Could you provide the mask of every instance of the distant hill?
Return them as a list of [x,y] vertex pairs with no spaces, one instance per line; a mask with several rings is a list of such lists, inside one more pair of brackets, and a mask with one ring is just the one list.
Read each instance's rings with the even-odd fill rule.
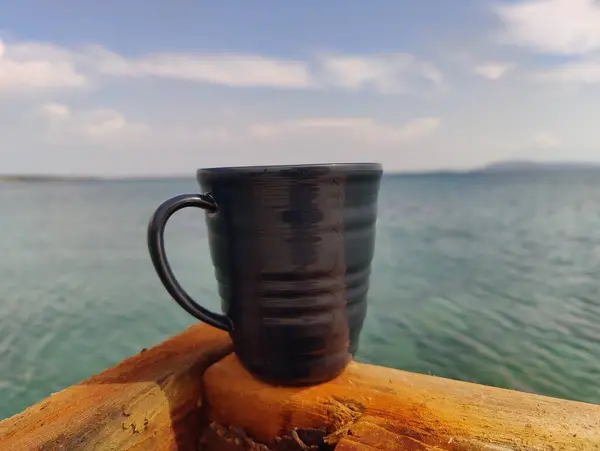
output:
[[511,161],[508,161],[493,163],[473,171],[471,172],[497,173],[502,172],[541,172],[554,171],[577,170],[600,170],[600,163],[557,162],[552,162],[546,163],[523,160],[515,160]]

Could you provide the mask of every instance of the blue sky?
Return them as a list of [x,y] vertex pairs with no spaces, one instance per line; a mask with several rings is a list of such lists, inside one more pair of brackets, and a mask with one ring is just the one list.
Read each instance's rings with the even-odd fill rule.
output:
[[414,171],[471,167],[505,159],[600,161],[600,127],[596,126],[600,102],[600,6],[595,0],[546,0],[376,1],[282,2],[273,0],[204,2],[172,1],[43,2],[7,1],[0,19],[0,173],[50,173],[120,175],[193,174],[197,167],[232,165],[377,160],[388,170]]

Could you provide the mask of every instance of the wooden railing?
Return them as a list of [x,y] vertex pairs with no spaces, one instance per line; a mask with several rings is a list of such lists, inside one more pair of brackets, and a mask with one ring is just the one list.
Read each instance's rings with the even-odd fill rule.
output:
[[242,368],[234,355],[228,335],[208,326],[198,325],[87,380],[57,393],[19,414],[0,422],[0,450],[147,450],[151,451],[174,450],[334,450],[494,450],[600,450],[600,406],[546,397],[352,362],[340,377],[323,385],[301,388],[283,388],[266,385],[256,380]]

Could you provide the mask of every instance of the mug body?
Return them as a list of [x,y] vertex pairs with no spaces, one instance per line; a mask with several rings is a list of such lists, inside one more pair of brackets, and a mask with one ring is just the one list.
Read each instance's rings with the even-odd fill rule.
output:
[[230,318],[233,326],[231,334],[237,356],[249,371],[267,382],[283,385],[305,385],[323,382],[332,379],[344,369],[356,351],[367,307],[366,302],[374,245],[378,195],[382,169],[378,163],[217,168],[197,170],[197,179],[203,190],[214,199],[218,210],[206,215],[212,258],[224,313]]

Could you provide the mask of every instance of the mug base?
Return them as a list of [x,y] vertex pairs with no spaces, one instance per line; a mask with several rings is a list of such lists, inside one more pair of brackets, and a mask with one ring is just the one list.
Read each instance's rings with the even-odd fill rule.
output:
[[348,353],[344,359],[336,362],[336,365],[303,367],[299,368],[288,365],[281,370],[264,369],[264,367],[245,363],[236,353],[236,356],[242,367],[256,379],[266,384],[275,386],[288,387],[301,387],[317,385],[333,380],[342,373],[353,359],[352,354]]

